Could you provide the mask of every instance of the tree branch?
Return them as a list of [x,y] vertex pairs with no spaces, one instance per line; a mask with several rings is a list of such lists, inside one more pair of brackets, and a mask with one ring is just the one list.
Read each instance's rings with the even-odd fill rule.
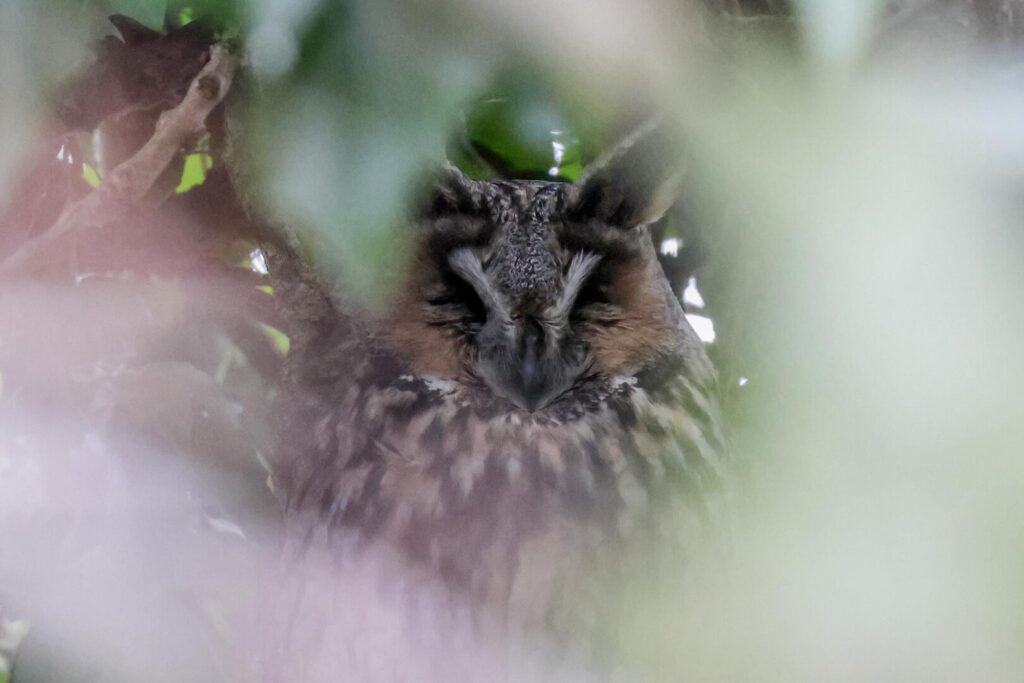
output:
[[225,96],[231,85],[237,61],[223,44],[211,46],[210,60],[193,80],[186,95],[179,104],[161,115],[153,135],[139,151],[112,170],[104,184],[79,201],[68,205],[55,222],[48,230],[24,245],[0,264],[0,278],[17,272],[46,252],[48,247],[70,233],[101,224],[143,198],[188,140],[203,130],[206,118]]

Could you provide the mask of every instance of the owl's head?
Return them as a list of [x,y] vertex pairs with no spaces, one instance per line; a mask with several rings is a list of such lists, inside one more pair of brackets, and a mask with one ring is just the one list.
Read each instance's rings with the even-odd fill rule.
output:
[[417,255],[411,277],[387,321],[386,335],[391,345],[409,361],[411,371],[476,385],[520,408],[534,413],[569,395],[589,378],[632,375],[685,341],[686,323],[658,262],[646,226],[660,217],[674,199],[675,164],[663,131],[652,125],[638,131],[629,140],[589,168],[576,184],[528,181],[478,181],[469,179],[452,166],[445,167],[434,184],[429,201],[417,217]]

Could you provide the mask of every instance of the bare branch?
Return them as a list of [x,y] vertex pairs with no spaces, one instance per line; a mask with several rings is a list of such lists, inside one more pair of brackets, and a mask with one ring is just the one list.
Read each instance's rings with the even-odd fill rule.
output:
[[191,83],[188,93],[178,106],[163,113],[158,121],[154,135],[135,155],[118,166],[111,173],[110,184],[117,191],[127,196],[130,201],[136,202],[141,199],[187,141],[203,130],[206,118],[223,98],[231,84],[236,62],[224,46],[216,45],[211,48],[211,59]]
[[219,44],[212,46],[210,60],[195,78],[181,103],[161,115],[153,135],[141,149],[113,170],[104,184],[79,201],[68,205],[57,220],[48,230],[24,245],[0,264],[0,277],[11,275],[32,262],[50,246],[69,233],[101,224],[141,200],[187,142],[203,130],[206,118],[225,96],[231,85],[237,61],[225,46]]

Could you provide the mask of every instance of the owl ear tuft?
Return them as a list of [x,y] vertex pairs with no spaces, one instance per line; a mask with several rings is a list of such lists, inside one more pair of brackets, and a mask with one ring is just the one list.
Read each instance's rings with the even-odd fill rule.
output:
[[480,183],[471,179],[450,163],[446,161],[433,176],[431,187],[431,198],[427,208],[434,215],[457,213],[473,214],[478,210],[481,204],[481,192]]
[[577,220],[595,219],[617,228],[628,229],[655,222],[662,217],[678,197],[681,187],[682,174],[678,162],[678,148],[663,117],[656,117],[635,130],[609,153],[589,165],[569,193],[567,209],[570,217]]

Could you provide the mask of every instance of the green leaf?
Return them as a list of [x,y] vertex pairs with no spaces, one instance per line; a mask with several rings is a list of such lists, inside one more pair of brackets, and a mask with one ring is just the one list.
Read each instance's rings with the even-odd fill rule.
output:
[[255,9],[249,4],[235,0],[166,0],[167,15],[176,26],[183,26],[196,21],[201,21],[219,31],[235,35],[244,29],[246,15]]
[[91,187],[96,188],[101,184],[101,179],[97,171],[90,164],[82,162],[82,177]]
[[212,167],[212,159],[208,154],[194,153],[186,156],[181,179],[179,184],[176,189],[176,193],[183,193],[205,182],[206,178],[206,171]]
[[479,103],[470,114],[467,121],[467,133],[474,148],[489,162],[509,175],[555,179],[564,178],[563,167],[579,163],[580,157],[579,141],[566,119],[551,103],[533,93],[515,93],[510,97],[489,98]]
[[276,349],[283,355],[287,355],[290,345],[290,339],[284,332],[272,326],[262,323],[258,324],[272,341]]

